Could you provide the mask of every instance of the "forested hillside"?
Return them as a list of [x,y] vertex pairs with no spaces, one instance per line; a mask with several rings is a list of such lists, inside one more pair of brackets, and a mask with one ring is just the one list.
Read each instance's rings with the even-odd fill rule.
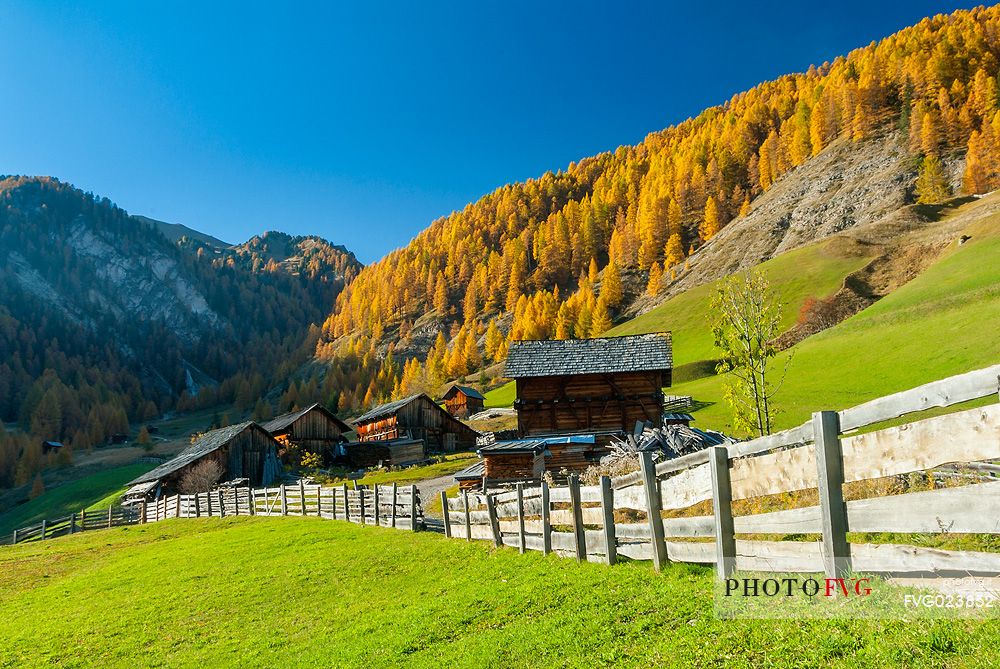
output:
[[[239,410],[251,409],[280,376],[307,360],[318,335],[318,326],[340,289],[361,268],[352,254],[316,238],[294,239],[279,235],[281,252],[270,251],[269,236],[232,249],[207,253],[174,244],[147,222],[130,216],[110,202],[49,178],[9,177],[0,181],[0,421],[22,428],[16,435],[0,433],[0,487],[27,481],[44,463],[40,450],[41,439],[61,440],[77,451],[105,442],[112,433],[128,432],[128,423],[150,419],[166,411],[234,402]],[[68,448],[59,457],[72,457]]]
[[[340,297],[324,326],[316,357],[330,366],[323,395],[342,389],[341,404],[350,409],[472,373],[503,357],[510,339],[592,336],[604,331],[644,292],[651,303],[678,282],[695,285],[718,277],[689,277],[699,270],[695,261],[723,228],[753,212],[759,197],[835,146],[850,146],[856,157],[899,148],[906,167],[876,186],[896,192],[900,201],[940,202],[956,191],[981,194],[1000,184],[1000,120],[997,77],[1000,58],[1000,8],[994,6],[935,17],[830,62],[762,84],[671,128],[651,134],[641,143],[578,161],[564,170],[502,188],[435,222],[406,246],[364,270]],[[823,222],[832,231],[854,225],[853,204],[869,195],[870,184],[842,194]],[[788,208],[767,213],[778,236],[790,226]],[[828,176],[836,181],[840,161],[830,161]]]

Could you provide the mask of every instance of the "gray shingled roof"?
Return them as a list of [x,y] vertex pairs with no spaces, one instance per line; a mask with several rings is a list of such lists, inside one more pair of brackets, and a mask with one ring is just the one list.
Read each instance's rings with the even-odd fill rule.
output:
[[457,480],[480,479],[484,474],[484,460],[479,460],[478,462],[454,474],[453,477]]
[[355,425],[366,422],[372,421],[395,413],[400,409],[421,396],[423,394],[415,394],[402,399],[377,406],[366,413],[360,416],[353,421]]
[[505,378],[513,378],[666,370],[672,369],[672,357],[671,336],[668,332],[617,337],[587,339],[514,341],[510,346],[504,373]]
[[461,392],[467,396],[485,401],[485,397],[478,391],[473,388],[456,384],[454,384],[444,395],[445,398],[449,398],[453,393],[453,391],[457,392]]
[[142,483],[159,480],[170,474],[175,472],[220,448],[250,427],[257,425],[251,421],[240,424],[218,429],[206,433],[171,460],[142,475],[131,481],[128,485],[132,486]]
[[273,434],[284,431],[293,423],[306,414],[315,409],[327,414],[338,426],[344,432],[353,430],[350,425],[334,415],[324,407],[317,403],[297,412],[288,413],[277,417],[261,425],[266,431]]

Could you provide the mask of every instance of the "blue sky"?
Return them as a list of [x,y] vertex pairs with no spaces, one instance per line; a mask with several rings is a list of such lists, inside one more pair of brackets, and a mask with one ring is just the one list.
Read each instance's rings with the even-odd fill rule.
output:
[[558,169],[581,157],[631,143],[769,78],[824,62],[934,14],[972,5],[914,0],[910,2],[730,3],[529,2],[395,3],[236,3],[5,3],[0,7],[4,36],[0,43],[0,173],[51,175],[112,199],[130,212],[181,223],[236,243],[268,228],[322,236],[350,247],[366,263],[403,244],[432,221],[501,185]]

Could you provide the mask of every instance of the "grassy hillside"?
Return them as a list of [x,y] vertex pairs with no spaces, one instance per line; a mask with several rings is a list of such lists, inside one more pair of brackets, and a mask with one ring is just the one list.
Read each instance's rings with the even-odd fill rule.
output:
[[842,621],[719,621],[712,614],[712,571],[706,568],[670,564],[659,576],[644,562],[610,567],[529,553],[424,535],[305,518],[177,520],[0,549],[0,667],[67,666],[290,666],[387,667],[713,666],[722,667],[795,666],[988,666],[993,662],[997,623]]
[[[935,264],[892,294],[835,327],[810,337],[779,358],[779,364],[792,354],[789,373],[778,399],[785,412],[778,419],[779,428],[803,422],[813,410],[847,407],[883,395],[938,379],[1000,362],[1000,235],[1000,214],[994,214],[968,226],[963,232],[972,238],[962,246],[955,242]],[[722,401],[722,383],[718,376],[677,384],[672,390],[711,404],[695,414],[700,425],[727,428],[730,413]]]
[[154,464],[133,464],[126,466],[111,468],[57,487],[26,503],[15,507],[9,511],[0,515],[0,535],[4,535],[18,528],[23,527],[46,518],[51,519],[65,516],[83,509],[107,509],[124,491],[124,486],[129,481],[153,468]]

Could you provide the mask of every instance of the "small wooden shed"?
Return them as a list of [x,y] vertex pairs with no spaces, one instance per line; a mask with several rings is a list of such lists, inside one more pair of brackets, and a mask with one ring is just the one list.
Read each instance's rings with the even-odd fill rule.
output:
[[350,442],[343,445],[346,460],[353,467],[366,468],[378,466],[403,466],[422,462],[426,459],[424,443],[421,439],[404,439],[383,440],[360,442]]
[[43,454],[47,454],[51,452],[58,452],[64,447],[63,443],[56,441],[47,440],[42,442],[42,446],[41,449]]
[[282,447],[286,448],[291,445],[296,445],[306,451],[323,454],[326,459],[331,459],[336,456],[337,445],[347,440],[344,435],[352,431],[352,427],[318,403],[299,411],[285,414],[266,422],[262,426]]
[[672,359],[671,338],[669,332],[621,337],[547,341],[519,341],[511,343],[504,375],[516,380],[516,399],[514,406],[518,416],[518,431],[523,436],[603,432],[632,430],[636,422],[648,422],[655,427],[662,425],[664,395],[662,389],[671,383]]
[[470,387],[455,384],[451,386],[445,394],[443,398],[446,410],[453,416],[461,418],[466,418],[483,410],[484,408],[485,397],[478,391]]
[[545,470],[545,441],[538,439],[526,439],[503,442],[497,442],[480,448],[478,452],[483,462],[483,476],[487,486],[499,483],[536,480],[540,479]]
[[484,461],[481,459],[474,464],[454,474],[454,477],[459,486],[460,490],[482,490],[484,477]]
[[362,415],[353,422],[360,442],[392,440],[402,438],[422,440],[428,451],[449,452],[474,449],[477,432],[452,416],[425,394],[418,394],[379,406]]
[[186,471],[198,463],[209,459],[217,462],[221,468],[223,481],[238,478],[247,478],[251,487],[267,486],[282,475],[282,467],[277,455],[278,442],[261,426],[253,422],[247,422],[207,432],[172,459],[130,482],[131,487],[152,483],[156,486],[143,486],[159,495],[177,492],[180,481]]

